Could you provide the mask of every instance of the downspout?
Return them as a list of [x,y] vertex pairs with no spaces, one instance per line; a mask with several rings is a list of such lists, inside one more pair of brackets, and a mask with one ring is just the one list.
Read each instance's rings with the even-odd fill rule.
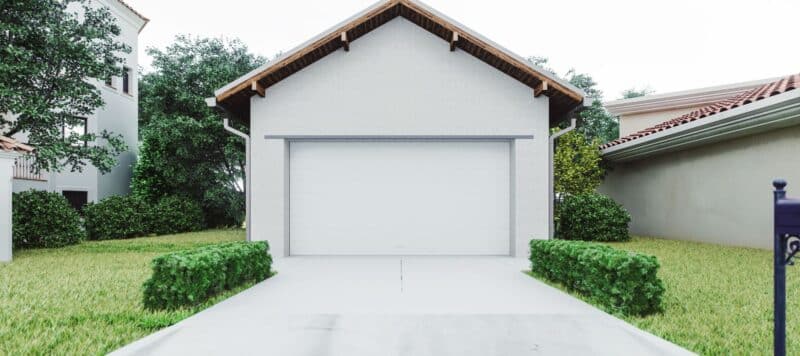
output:
[[577,120],[574,117],[571,121],[570,126],[551,135],[549,139],[549,209],[548,211],[549,215],[549,237],[550,239],[554,238],[555,227],[554,218],[554,202],[555,198],[554,185],[554,167],[553,167],[555,144],[557,138],[575,129]]
[[[223,118],[223,126],[225,130],[244,139],[246,150],[246,156],[244,178],[245,183],[246,207],[245,225],[246,229],[246,241],[252,241],[251,236],[251,174],[250,170],[251,164],[251,153],[250,136],[230,126],[228,118]],[[223,107],[216,105],[216,98],[208,98],[206,101],[208,106],[218,108],[228,116],[228,112]]]
[[230,126],[229,125],[229,119],[225,118],[223,121],[223,125],[225,130],[244,139],[246,148],[245,175],[246,212],[245,220],[246,232],[246,240],[251,242],[251,228],[250,224],[251,220],[251,186],[250,171],[251,163],[250,136]]

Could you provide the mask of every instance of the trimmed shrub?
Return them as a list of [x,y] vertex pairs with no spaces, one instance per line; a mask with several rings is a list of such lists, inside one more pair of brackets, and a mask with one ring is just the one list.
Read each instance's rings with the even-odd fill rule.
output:
[[30,190],[24,192],[14,193],[12,197],[12,206],[13,244],[14,248],[46,248],[61,247],[77,243],[84,239],[86,235],[82,227],[81,219],[76,210],[72,208],[64,196],[55,192]]
[[84,209],[86,229],[90,240],[100,240],[129,238],[147,235],[149,230],[146,221],[146,213],[149,207],[136,197],[130,195],[128,196],[110,196],[96,203],[89,203]]
[[267,241],[257,242],[237,242],[213,245],[168,254],[157,257],[151,263],[153,270],[151,278],[144,283],[143,305],[149,310],[170,309],[199,304],[216,294],[236,287],[250,281],[261,281],[270,276],[272,260]]
[[531,252],[530,258],[532,272],[549,280],[561,283],[569,289],[580,293],[612,312],[617,312],[627,315],[644,315],[661,311],[662,296],[665,290],[662,282],[657,275],[659,264],[655,257],[616,249],[608,246],[582,241],[546,240],[532,240],[530,244]]
[[165,197],[154,204],[149,204],[137,196],[131,195],[127,196],[110,196],[97,203],[89,203],[84,210],[87,232],[90,240],[120,239],[138,237],[153,234],[160,235],[201,230],[204,226],[202,210],[196,202],[177,197]]
[[161,199],[158,203],[150,207],[147,213],[147,220],[148,232],[158,235],[171,234],[184,232],[197,231],[203,228],[203,212],[200,206],[194,201],[178,197],[166,197]]
[[630,215],[622,206],[609,197],[598,193],[587,193],[575,195],[568,195],[557,206],[558,222],[557,236],[561,239],[570,240],[599,241],[625,241],[630,239],[628,228],[630,220]]

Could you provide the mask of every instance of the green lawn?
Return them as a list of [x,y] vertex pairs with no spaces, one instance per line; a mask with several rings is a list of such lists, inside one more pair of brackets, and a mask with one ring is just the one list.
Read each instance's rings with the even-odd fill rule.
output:
[[[621,317],[634,325],[700,354],[767,355],[772,353],[772,251],[730,247],[681,241],[646,238],[634,238],[629,242],[607,244],[614,247],[656,256],[661,264],[659,275],[665,284],[664,312],[646,317]],[[800,266],[787,268],[787,350],[800,350]]]
[[173,324],[250,286],[245,286],[219,296],[198,307],[168,312],[151,312],[143,310],[141,303],[143,282],[150,276],[150,262],[152,258],[168,252],[215,243],[245,239],[243,230],[213,230],[187,234],[96,242],[84,242],[78,245],[59,249],[45,249],[16,251],[13,264],[0,264],[0,355],[29,354],[101,354],[106,353],[162,328]]

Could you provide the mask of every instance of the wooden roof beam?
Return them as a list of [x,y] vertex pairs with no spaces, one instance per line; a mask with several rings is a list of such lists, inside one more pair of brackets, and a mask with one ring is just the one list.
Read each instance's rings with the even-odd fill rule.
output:
[[452,34],[452,37],[450,43],[450,51],[452,52],[456,50],[456,45],[459,40],[459,33],[454,31]]
[[265,98],[265,90],[264,86],[260,84],[257,80],[253,80],[251,83],[250,91],[251,95],[258,95],[263,98],[264,96]]
[[341,32],[340,38],[342,43],[342,46],[346,52],[349,52],[349,41],[346,30],[345,32]]
[[549,97],[551,94],[548,83],[547,81],[543,80],[539,84],[538,83],[534,89],[534,97],[538,97],[544,94]]

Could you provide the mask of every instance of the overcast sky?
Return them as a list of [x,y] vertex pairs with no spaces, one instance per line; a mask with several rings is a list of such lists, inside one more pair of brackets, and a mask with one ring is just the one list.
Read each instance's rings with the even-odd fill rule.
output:
[[[798,40],[800,0],[602,0],[571,1],[511,0],[425,0],[427,4],[522,56],[534,55],[548,57],[551,64],[560,74],[571,68],[592,75],[605,93],[605,100],[617,99],[623,89],[647,86],[660,93],[800,73],[800,46]],[[269,57],[294,47],[372,4],[374,0],[313,0],[273,1],[223,0],[208,1],[166,0],[125,0],[132,6],[151,20],[139,37],[140,61],[147,70],[150,61],[143,49],[152,46],[162,48],[171,43],[176,34],[187,34],[212,37],[241,38],[253,52]]]

